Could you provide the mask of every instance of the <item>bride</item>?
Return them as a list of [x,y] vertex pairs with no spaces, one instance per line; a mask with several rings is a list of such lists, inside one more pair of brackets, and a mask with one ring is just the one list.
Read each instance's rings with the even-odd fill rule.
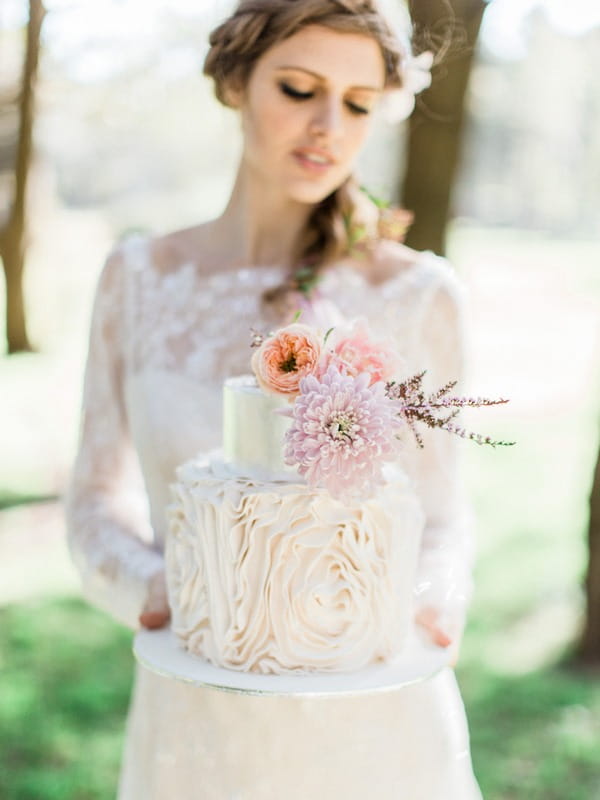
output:
[[[212,33],[204,72],[213,79],[218,99],[239,112],[244,136],[243,152],[230,201],[219,219],[159,237],[133,237],[117,246],[104,264],[95,300],[85,382],[80,445],[67,498],[69,542],[89,600],[132,628],[160,628],[169,622],[162,551],[165,534],[165,509],[176,466],[198,453],[219,446],[221,387],[225,377],[249,371],[248,329],[284,323],[300,305],[317,314],[334,306],[347,316],[367,316],[374,330],[393,337],[411,375],[426,368],[432,388],[463,376],[463,289],[448,262],[430,252],[418,253],[384,236],[381,211],[357,186],[351,174],[377,106],[387,94],[402,87],[410,54],[371,0],[242,0],[233,14]],[[137,667],[118,796],[122,800],[307,800],[470,800],[481,796],[472,772],[464,708],[451,667],[426,681],[387,693],[341,699],[245,696],[185,685]],[[428,520],[420,556],[415,624],[438,645],[457,652],[470,591],[471,518],[458,475],[457,437],[424,431],[425,449],[411,448],[405,457]]]

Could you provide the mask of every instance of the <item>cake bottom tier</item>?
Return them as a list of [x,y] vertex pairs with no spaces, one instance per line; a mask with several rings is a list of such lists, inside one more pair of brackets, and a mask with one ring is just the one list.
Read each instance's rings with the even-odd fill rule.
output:
[[333,499],[325,490],[314,490],[300,483],[254,481],[248,478],[224,476],[224,468],[218,464],[195,461],[180,467],[172,491],[173,501],[168,510],[169,528],[166,546],[166,570],[173,629],[187,651],[225,668],[262,673],[347,672],[393,658],[402,650],[412,618],[415,576],[424,515],[408,477],[398,469],[373,499],[353,507]]

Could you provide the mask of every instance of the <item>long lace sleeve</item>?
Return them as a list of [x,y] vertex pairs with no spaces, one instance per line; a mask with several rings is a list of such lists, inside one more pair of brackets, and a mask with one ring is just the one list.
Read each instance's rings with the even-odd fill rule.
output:
[[[420,557],[417,582],[417,611],[432,609],[437,615],[437,626],[453,640],[460,638],[464,626],[467,607],[472,593],[472,569],[474,557],[475,516],[467,496],[461,473],[461,460],[467,443],[455,435],[441,430],[428,428],[422,431],[425,448],[417,452],[417,483],[426,514],[426,523]],[[419,371],[427,369],[423,384],[427,392],[436,390],[451,380],[458,381],[451,394],[465,394],[465,368],[468,356],[465,318],[466,312],[465,289],[445,262],[427,301],[423,314],[418,357]]]
[[68,541],[72,556],[81,574],[84,595],[94,604],[131,628],[137,628],[140,613],[154,603],[160,603],[161,582],[164,572],[162,555],[150,546],[152,535],[139,467],[128,431],[123,392],[124,360],[123,353],[126,342],[124,274],[127,266],[122,251],[117,248],[107,260],[99,280],[92,317],[89,350],[85,375],[79,447],[65,500]]

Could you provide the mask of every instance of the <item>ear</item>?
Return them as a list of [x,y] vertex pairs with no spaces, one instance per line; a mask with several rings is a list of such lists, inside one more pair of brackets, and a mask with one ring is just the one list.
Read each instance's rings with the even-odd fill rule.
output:
[[228,82],[223,89],[223,97],[227,106],[234,109],[239,109],[243,103],[244,93],[245,95],[243,88],[232,82]]

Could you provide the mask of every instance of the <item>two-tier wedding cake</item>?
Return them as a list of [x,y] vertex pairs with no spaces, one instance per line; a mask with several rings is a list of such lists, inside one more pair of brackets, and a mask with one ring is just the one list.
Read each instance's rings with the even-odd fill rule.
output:
[[394,658],[403,648],[412,618],[415,568],[425,518],[408,476],[397,466],[387,464],[384,484],[366,501],[348,502],[333,498],[325,488],[311,488],[295,469],[285,465],[283,439],[291,420],[274,412],[276,408],[288,405],[288,400],[265,393],[249,375],[228,380],[224,387],[224,450],[216,455],[195,459],[179,467],[168,512],[169,532],[166,548],[167,577],[173,629],[185,649],[219,667],[261,673],[348,672]]
[[224,449],[217,455],[192,460],[178,468],[170,507],[166,557],[168,587],[173,629],[186,650],[217,666],[254,673],[351,672],[401,655],[413,617],[413,595],[425,514],[412,480],[400,466],[400,452],[413,434],[418,447],[425,446],[416,424],[442,429],[492,446],[514,444],[467,432],[453,420],[464,405],[491,405],[508,401],[450,396],[455,380],[430,393],[423,388],[424,372],[399,379],[405,368],[391,341],[375,337],[365,320],[358,319],[321,332],[296,321],[266,336],[253,332],[252,375],[227,380],[224,387]]

